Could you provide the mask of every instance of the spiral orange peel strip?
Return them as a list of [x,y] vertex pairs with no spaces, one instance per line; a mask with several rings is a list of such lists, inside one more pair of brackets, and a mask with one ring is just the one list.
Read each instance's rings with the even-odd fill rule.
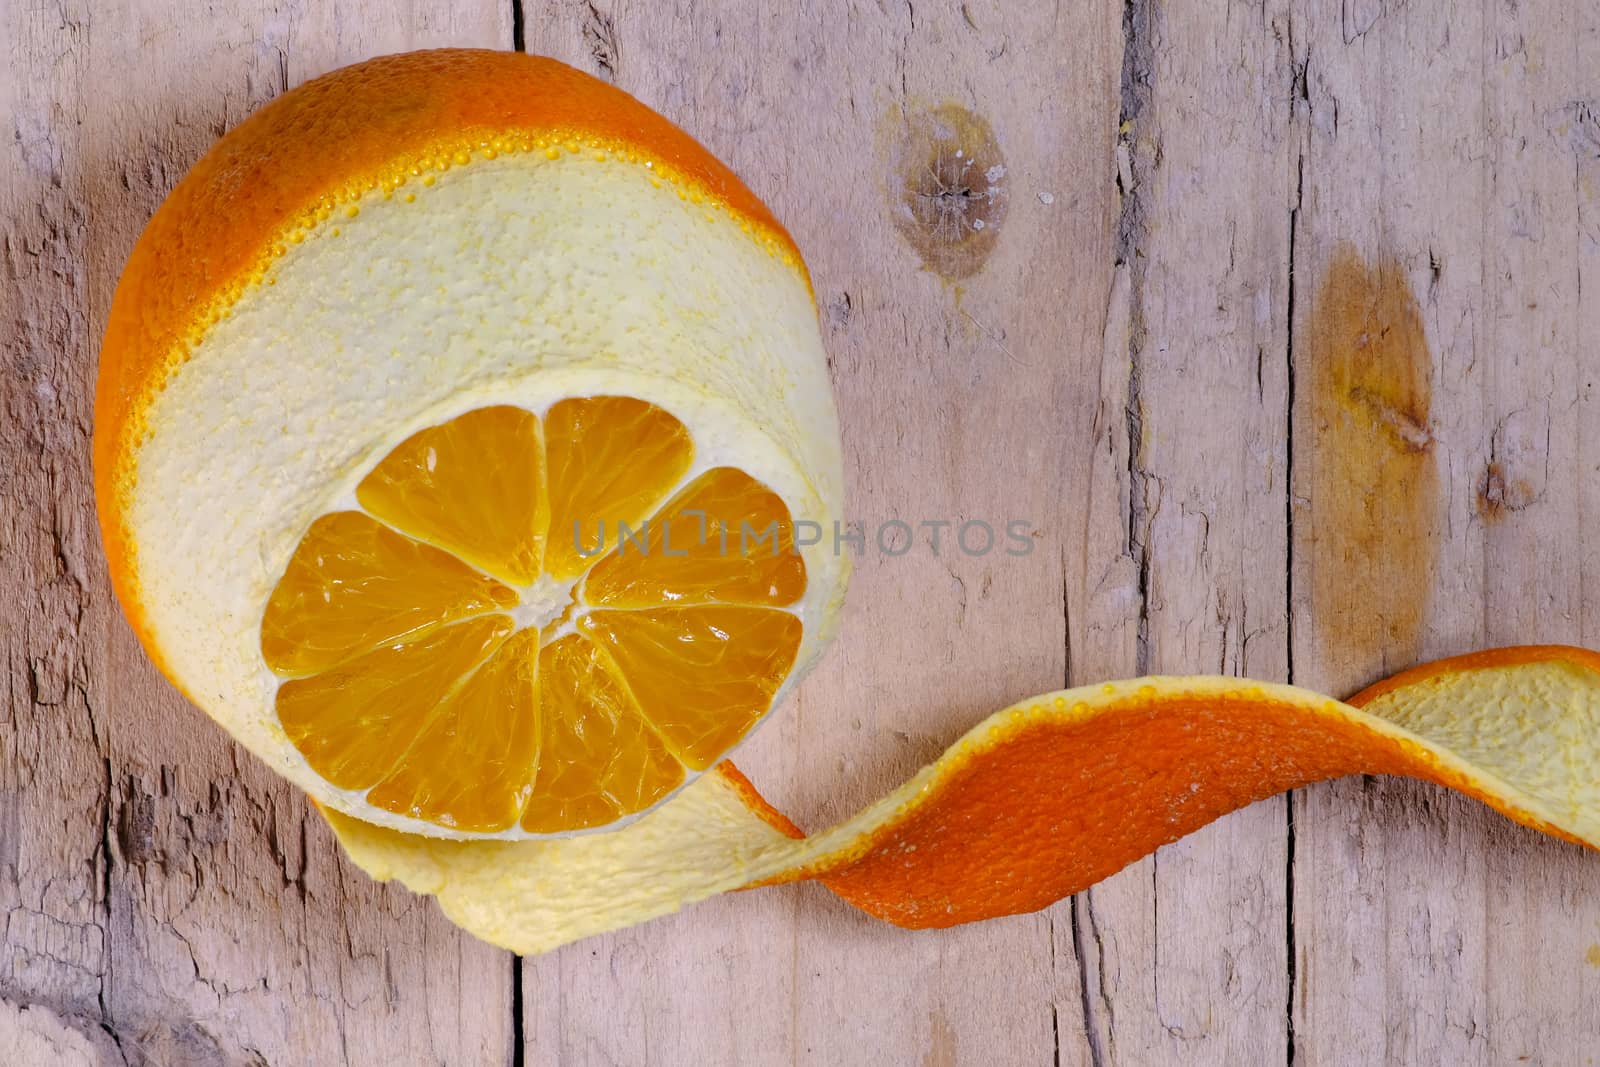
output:
[[1297,687],[1222,677],[1154,677],[1043,694],[991,715],[900,787],[845,822],[808,838],[770,806],[731,764],[701,778],[670,803],[621,831],[542,841],[445,841],[416,837],[324,812],[352,859],[369,874],[436,897],[447,916],[478,937],[524,954],[544,952],[580,938],[644,921],[728,890],[814,878],[863,911],[905,928],[942,927],[1044,908],[1234,809],[1308,783],[1358,773],[1408,776],[1444,785],[1481,800],[1516,821],[1569,841],[1600,849],[1600,654],[1564,646],[1523,646],[1441,660],[1401,673],[1343,702]]

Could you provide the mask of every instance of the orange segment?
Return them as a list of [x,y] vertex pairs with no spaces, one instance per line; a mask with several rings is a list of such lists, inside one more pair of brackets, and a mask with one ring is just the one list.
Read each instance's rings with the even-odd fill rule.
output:
[[454,693],[445,697],[433,711],[420,735],[392,773],[368,793],[368,802],[382,809],[465,831],[494,832],[513,826],[529,794],[529,783],[539,751],[538,686],[538,631],[526,628],[506,640]]
[[449,554],[402,536],[358,512],[337,512],[319,517],[303,538],[268,603],[262,626],[262,652],[270,669],[290,677],[324,671],[356,655],[430,626],[516,605],[516,593],[474,571]]
[[538,417],[518,407],[498,406],[474,410],[441,425],[418,431],[398,446],[358,485],[357,498],[363,508],[379,519],[412,536],[433,543],[515,585],[529,585],[540,573],[549,518]]
[[578,636],[567,636],[548,645],[540,654],[542,739],[539,767],[521,823],[525,831],[543,833],[600,826],[649,807],[677,787],[686,775],[642,718],[628,691],[609,673],[595,647]]
[[585,582],[584,595],[588,603],[610,607],[647,607],[667,603],[731,602],[779,606],[793,604],[805,593],[805,566],[794,546],[791,517],[781,498],[741,470],[724,467],[707,471],[686,488],[633,540],[618,539],[611,553],[598,563]]
[[551,533],[545,564],[548,575],[561,581],[577,577],[593,563],[605,539],[614,539],[621,523],[636,528],[672,491],[690,469],[694,444],[681,422],[654,405],[628,397],[593,397],[565,400],[553,405],[546,417],[545,434],[550,485]]
[[671,751],[692,769],[703,770],[737,742],[765,712],[793,664],[803,629],[798,617],[781,610],[743,606],[711,605],[699,607],[628,611],[595,611],[581,618],[578,626],[608,651],[648,721],[662,735]]
[[310,678],[286,681],[277,692],[278,718],[292,741],[317,772],[341,789],[368,789],[393,769],[421,731],[431,713],[462,677],[484,659],[514,629],[510,617],[490,614],[441,627],[369,652],[342,666]]

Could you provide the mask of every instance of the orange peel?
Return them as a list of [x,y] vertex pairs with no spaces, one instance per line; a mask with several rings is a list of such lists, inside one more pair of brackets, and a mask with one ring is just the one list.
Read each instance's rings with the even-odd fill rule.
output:
[[1441,660],[1400,673],[1343,702],[1294,686],[1219,677],[1154,677],[1060,691],[1024,700],[981,721],[934,762],[858,815],[814,836],[804,836],[729,763],[693,783],[677,798],[626,828],[603,834],[537,841],[446,841],[413,836],[324,811],[350,857],[367,873],[434,896],[450,919],[485,940],[527,955],[668,913],[724,891],[816,878],[854,906],[904,928],[942,927],[1038,909],[1083,889],[1228,812],[1289,789],[1353,773],[1400,775],[1437,783],[1475,797],[1519,823],[1592,848],[1600,848],[1600,654],[1563,646],[1523,646]]

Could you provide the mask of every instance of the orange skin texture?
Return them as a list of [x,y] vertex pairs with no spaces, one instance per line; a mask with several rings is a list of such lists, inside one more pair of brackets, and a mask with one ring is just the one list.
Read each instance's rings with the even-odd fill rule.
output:
[[[980,750],[946,768],[923,796],[845,851],[760,884],[818,878],[846,901],[877,917],[906,928],[946,927],[999,916],[1036,911],[1090,886],[1227,813],[1292,788],[1354,773],[1398,775],[1434,782],[1474,796],[1516,821],[1571,842],[1595,847],[1506,802],[1439,764],[1427,751],[1345,718],[1259,695],[1245,682],[1228,698],[1128,697],[1073,721],[1034,721],[1006,729]],[[1561,659],[1600,674],[1600,654],[1559,646],[1527,646],[1483,652],[1426,664],[1379,683],[1350,700],[1356,707],[1403,686],[1459,671]]]
[[808,278],[793,239],[735,174],[683,131],[623,91],[549,58],[484,50],[450,49],[381,57],[316,78],[259,109],[217,143],[170,193],[135,246],[115,293],[101,352],[95,404],[94,475],[96,498],[112,581],[135,633],[169,678],[140,600],[136,556],[124,519],[126,496],[134,488],[146,409],[172,372],[192,354],[210,324],[259,278],[292,233],[326,219],[333,208],[377,188],[387,191],[492,152],[562,150],[603,151],[651,167],[655,175],[728,210]]

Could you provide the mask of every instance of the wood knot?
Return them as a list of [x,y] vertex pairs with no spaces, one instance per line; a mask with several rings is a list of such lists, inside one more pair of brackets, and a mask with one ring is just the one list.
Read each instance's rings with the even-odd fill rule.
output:
[[891,184],[892,214],[897,230],[918,253],[925,267],[952,281],[969,276],[980,270],[994,249],[1006,211],[1005,162],[988,121],[958,105],[948,104],[907,114],[900,140],[891,162],[895,176]]

